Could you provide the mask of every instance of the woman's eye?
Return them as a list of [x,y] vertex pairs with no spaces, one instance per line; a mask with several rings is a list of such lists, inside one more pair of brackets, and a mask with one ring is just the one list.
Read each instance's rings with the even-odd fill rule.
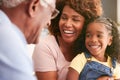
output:
[[73,19],[73,21],[80,21],[80,19]]
[[65,16],[61,16],[61,20],[62,18],[63,20],[68,18]]
[[88,33],[87,32],[86,37],[90,37],[92,36]]

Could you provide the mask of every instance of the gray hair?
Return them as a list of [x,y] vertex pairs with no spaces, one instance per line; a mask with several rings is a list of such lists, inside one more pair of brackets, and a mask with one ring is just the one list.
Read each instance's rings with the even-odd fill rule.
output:
[[14,7],[27,0],[0,0],[0,5],[4,5],[4,6],[9,8]]

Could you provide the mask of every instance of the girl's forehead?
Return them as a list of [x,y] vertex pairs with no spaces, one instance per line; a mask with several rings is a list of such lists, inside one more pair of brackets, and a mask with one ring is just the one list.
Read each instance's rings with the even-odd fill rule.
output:
[[92,29],[96,30],[103,29],[107,29],[105,24],[96,22],[94,22],[90,23],[87,27],[87,31],[89,29],[90,30],[94,30]]
[[88,24],[88,25],[92,24],[96,24],[96,26],[99,25],[106,27],[108,29],[112,30],[112,25],[108,20],[104,19],[98,19],[94,21]]
[[86,32],[91,32],[94,33],[92,32],[103,33],[111,33],[112,31],[112,29],[108,27],[104,24],[102,23],[93,22],[91,23],[87,26]]

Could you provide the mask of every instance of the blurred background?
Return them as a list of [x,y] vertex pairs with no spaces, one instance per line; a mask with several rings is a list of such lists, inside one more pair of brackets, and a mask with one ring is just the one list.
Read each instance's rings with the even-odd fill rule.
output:
[[102,0],[102,5],[103,3],[102,7],[103,5],[104,15],[104,16],[108,17],[117,22],[118,23],[120,23],[120,0]]

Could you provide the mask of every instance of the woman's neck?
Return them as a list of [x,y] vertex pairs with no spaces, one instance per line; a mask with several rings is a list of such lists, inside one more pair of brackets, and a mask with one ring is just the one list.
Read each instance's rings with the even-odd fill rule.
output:
[[73,59],[74,55],[72,50],[73,44],[74,43],[68,43],[64,41],[61,37],[56,37],[58,38],[59,46],[64,56],[67,61],[71,61]]

